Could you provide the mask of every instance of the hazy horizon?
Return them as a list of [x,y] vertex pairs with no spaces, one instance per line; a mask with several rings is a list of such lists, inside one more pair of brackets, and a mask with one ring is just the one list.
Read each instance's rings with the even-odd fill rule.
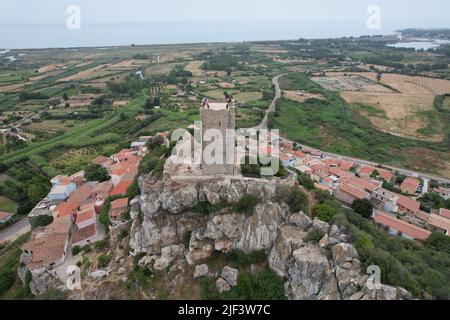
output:
[[[344,1],[318,0],[314,2],[290,0],[279,0],[275,2],[271,0],[247,1],[231,0],[219,3],[203,0],[168,0],[164,2],[137,0],[122,1],[114,0],[42,0],[38,2],[30,0],[4,0],[0,14],[0,48],[16,49],[33,48],[118,46],[134,44],[141,45],[192,43],[258,41],[265,40],[282,40],[304,38],[329,38],[381,34],[391,34],[396,30],[406,28],[450,28],[450,19],[446,16],[450,8],[450,2],[442,0],[432,0],[427,2],[415,0],[410,1],[402,0],[395,1],[380,0],[376,2],[372,0]],[[81,28],[77,30],[69,30],[65,24],[68,18],[67,7],[73,4],[78,5],[81,10]],[[381,29],[369,29],[366,24],[368,17],[367,8],[372,5],[378,5],[381,10]]]

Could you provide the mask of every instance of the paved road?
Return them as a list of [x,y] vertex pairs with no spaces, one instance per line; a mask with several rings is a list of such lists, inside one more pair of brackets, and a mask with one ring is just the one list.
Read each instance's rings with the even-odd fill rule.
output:
[[[404,175],[416,177],[420,178],[424,180],[433,180],[437,181],[441,183],[450,184],[450,179],[445,178],[419,172],[402,168],[400,168],[382,164],[382,166],[386,168],[391,170],[396,171]],[[277,100],[281,98],[281,90],[279,84],[279,79],[287,74],[282,74],[274,77],[272,81],[275,87],[275,96],[270,106],[266,112],[266,114],[260,125],[253,129],[267,129],[268,115],[269,112],[274,112],[275,110]],[[326,157],[330,157],[339,159],[348,160],[363,165],[377,166],[381,164],[375,162],[336,154],[319,150]],[[292,142],[292,141],[280,137],[280,141],[287,141]],[[310,146],[302,145],[304,147],[308,147]]]
[[15,240],[22,235],[25,234],[31,230],[31,226],[30,225],[27,216],[12,226],[0,232],[0,243],[7,241],[13,241]]

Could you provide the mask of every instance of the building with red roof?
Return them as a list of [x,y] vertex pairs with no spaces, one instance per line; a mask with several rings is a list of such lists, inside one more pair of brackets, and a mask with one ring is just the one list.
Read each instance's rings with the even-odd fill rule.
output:
[[56,218],[64,217],[69,216],[74,216],[79,207],[79,204],[71,202],[63,202],[59,204],[58,204],[53,211],[53,217]]
[[420,184],[420,180],[416,178],[411,177],[407,177],[403,182],[401,185],[401,188],[402,192],[403,192],[414,195],[417,191],[418,188]]
[[80,209],[76,214],[76,218],[75,222],[78,228],[78,229],[82,229],[87,226],[96,223],[96,213],[95,209],[93,205],[85,205],[80,208]]
[[356,200],[361,200],[367,198],[369,198],[370,194],[362,189],[349,183],[341,183],[337,188],[335,193],[336,199],[337,199],[349,205],[354,204],[352,203]]
[[450,210],[442,208],[439,211],[439,215],[448,219],[450,219]]
[[373,217],[376,223],[389,228],[389,233],[393,235],[399,235],[405,238],[413,240],[420,240],[425,241],[431,234],[431,232],[427,230],[407,222],[396,218],[388,213],[378,211],[375,212]]
[[122,199],[118,199],[111,202],[110,211],[110,216],[113,220],[120,219],[123,215],[127,213],[128,209],[128,198],[120,198]]
[[113,196],[117,196],[126,195],[128,188],[133,184],[134,180],[135,179],[125,179],[121,181],[120,181],[118,185],[113,189],[110,195]]
[[397,202],[398,206],[398,209],[399,213],[405,214],[414,215],[419,211],[420,207],[420,203],[415,200],[403,195],[399,195],[399,198]]

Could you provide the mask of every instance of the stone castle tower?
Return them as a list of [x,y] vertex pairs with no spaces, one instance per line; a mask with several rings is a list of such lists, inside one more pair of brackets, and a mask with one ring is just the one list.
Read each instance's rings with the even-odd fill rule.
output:
[[[203,175],[215,175],[219,174],[230,175],[235,175],[234,153],[232,156],[232,164],[229,160],[227,161],[226,152],[228,143],[234,148],[234,137],[232,137],[233,141],[227,141],[227,138],[232,138],[227,136],[227,129],[235,131],[235,106],[233,97],[227,97],[225,102],[210,102],[206,99],[202,100],[201,110],[200,112],[202,124],[202,134],[204,135],[208,129],[216,129],[221,132],[223,139],[223,163],[207,164],[203,158],[202,161],[201,167]],[[202,154],[206,147],[214,141],[205,141],[203,138],[202,147]]]

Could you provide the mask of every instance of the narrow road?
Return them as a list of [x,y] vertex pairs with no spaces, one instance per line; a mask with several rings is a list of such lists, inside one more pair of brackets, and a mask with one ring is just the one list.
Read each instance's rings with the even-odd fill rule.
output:
[[[428,190],[429,180],[434,180],[440,182],[438,183],[450,184],[450,179],[442,177],[436,176],[402,168],[382,164],[375,162],[352,157],[345,156],[319,150],[321,151],[324,157],[328,157],[351,161],[357,163],[361,165],[365,165],[376,166],[381,165],[385,168],[398,172],[403,175],[417,177],[422,179],[425,181],[426,185],[424,189]],[[268,116],[269,112],[275,112],[276,103],[281,97],[281,91],[279,83],[279,79],[288,73],[275,76],[272,80],[272,82],[275,87],[275,96],[271,104],[266,112],[266,114],[262,121],[258,126],[252,129],[268,129]],[[280,141],[294,142],[287,139],[280,137]],[[303,147],[311,148],[317,150],[318,149],[303,145],[299,144]]]
[[25,234],[31,230],[31,225],[30,225],[27,217],[24,217],[22,220],[18,221],[18,222],[7,229],[0,231],[0,243],[8,241],[13,241],[15,240],[22,235]]
[[281,97],[281,90],[279,84],[279,79],[285,75],[287,74],[280,74],[282,75],[275,76],[272,80],[272,84],[274,85],[275,89],[275,96],[268,109],[266,112],[264,117],[261,123],[256,127],[253,128],[257,130],[262,129],[268,129],[268,114],[271,112],[275,112],[276,104],[276,103]]

